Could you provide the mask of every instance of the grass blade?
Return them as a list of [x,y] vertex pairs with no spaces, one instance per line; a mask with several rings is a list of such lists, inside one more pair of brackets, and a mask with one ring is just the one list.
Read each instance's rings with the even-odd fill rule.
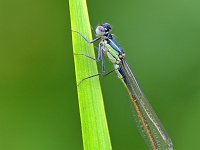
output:
[[[87,80],[83,81],[77,88],[79,104],[80,116],[81,120],[82,134],[84,150],[108,150],[112,149],[109,134],[106,118],[101,90],[98,76]],[[69,0],[70,12],[71,22],[71,26],[72,30],[78,31],[90,39],[92,39],[90,26],[88,14],[87,9],[86,0]],[[76,78],[77,84],[84,78],[95,74],[98,72],[97,69],[96,62],[85,57],[80,55],[74,55]],[[75,54],[85,54],[91,56],[95,58],[93,45],[89,44],[84,40],[76,33],[72,31],[73,50]]]

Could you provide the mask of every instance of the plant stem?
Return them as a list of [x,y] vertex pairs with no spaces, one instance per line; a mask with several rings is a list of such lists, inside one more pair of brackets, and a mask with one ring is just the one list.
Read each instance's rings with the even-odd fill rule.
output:
[[[108,127],[107,124],[102,95],[99,79],[99,77],[95,77],[84,81],[77,87],[79,106],[81,122],[83,143],[84,150],[112,150],[111,145]],[[71,25],[72,30],[78,31],[88,38],[92,39],[90,26],[88,14],[87,9],[86,0],[69,0],[70,7]],[[74,55],[76,78],[77,84],[84,78],[98,73],[97,69],[96,62],[92,60],[81,55]],[[93,44],[88,44],[85,40],[76,33],[72,31],[73,51],[76,54],[85,54],[95,58],[94,52]]]

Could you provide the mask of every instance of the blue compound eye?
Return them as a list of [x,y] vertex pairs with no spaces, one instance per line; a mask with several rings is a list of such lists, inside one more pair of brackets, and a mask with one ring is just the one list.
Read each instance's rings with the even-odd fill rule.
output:
[[112,28],[110,24],[108,23],[104,23],[102,26],[104,27],[106,32],[108,32],[112,30]]

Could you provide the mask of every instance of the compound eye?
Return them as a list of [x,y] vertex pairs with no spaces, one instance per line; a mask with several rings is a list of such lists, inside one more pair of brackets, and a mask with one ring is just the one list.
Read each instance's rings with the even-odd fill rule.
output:
[[105,33],[105,28],[102,26],[98,26],[96,29],[96,34],[100,36],[104,35]]
[[99,26],[98,28],[101,32],[105,32],[105,28],[103,26]]
[[105,28],[106,32],[108,32],[112,30],[112,28],[110,24],[108,23],[104,23],[103,26]]

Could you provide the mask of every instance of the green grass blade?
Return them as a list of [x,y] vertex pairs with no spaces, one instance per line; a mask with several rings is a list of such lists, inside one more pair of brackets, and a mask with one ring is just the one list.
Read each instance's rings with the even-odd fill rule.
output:
[[[90,79],[83,81],[77,88],[81,121],[83,144],[85,150],[111,150],[111,144],[109,134],[104,107],[102,94],[98,76]],[[92,38],[91,34],[91,30],[89,20],[87,9],[86,0],[69,0],[70,7],[71,25],[72,30],[78,31],[80,32],[91,40]],[[80,55],[74,55],[76,78],[77,83],[84,78],[98,73],[97,69],[96,62],[90,59]],[[85,54],[91,56],[95,58],[93,45],[89,44],[75,32],[72,32],[73,50],[74,54]]]

